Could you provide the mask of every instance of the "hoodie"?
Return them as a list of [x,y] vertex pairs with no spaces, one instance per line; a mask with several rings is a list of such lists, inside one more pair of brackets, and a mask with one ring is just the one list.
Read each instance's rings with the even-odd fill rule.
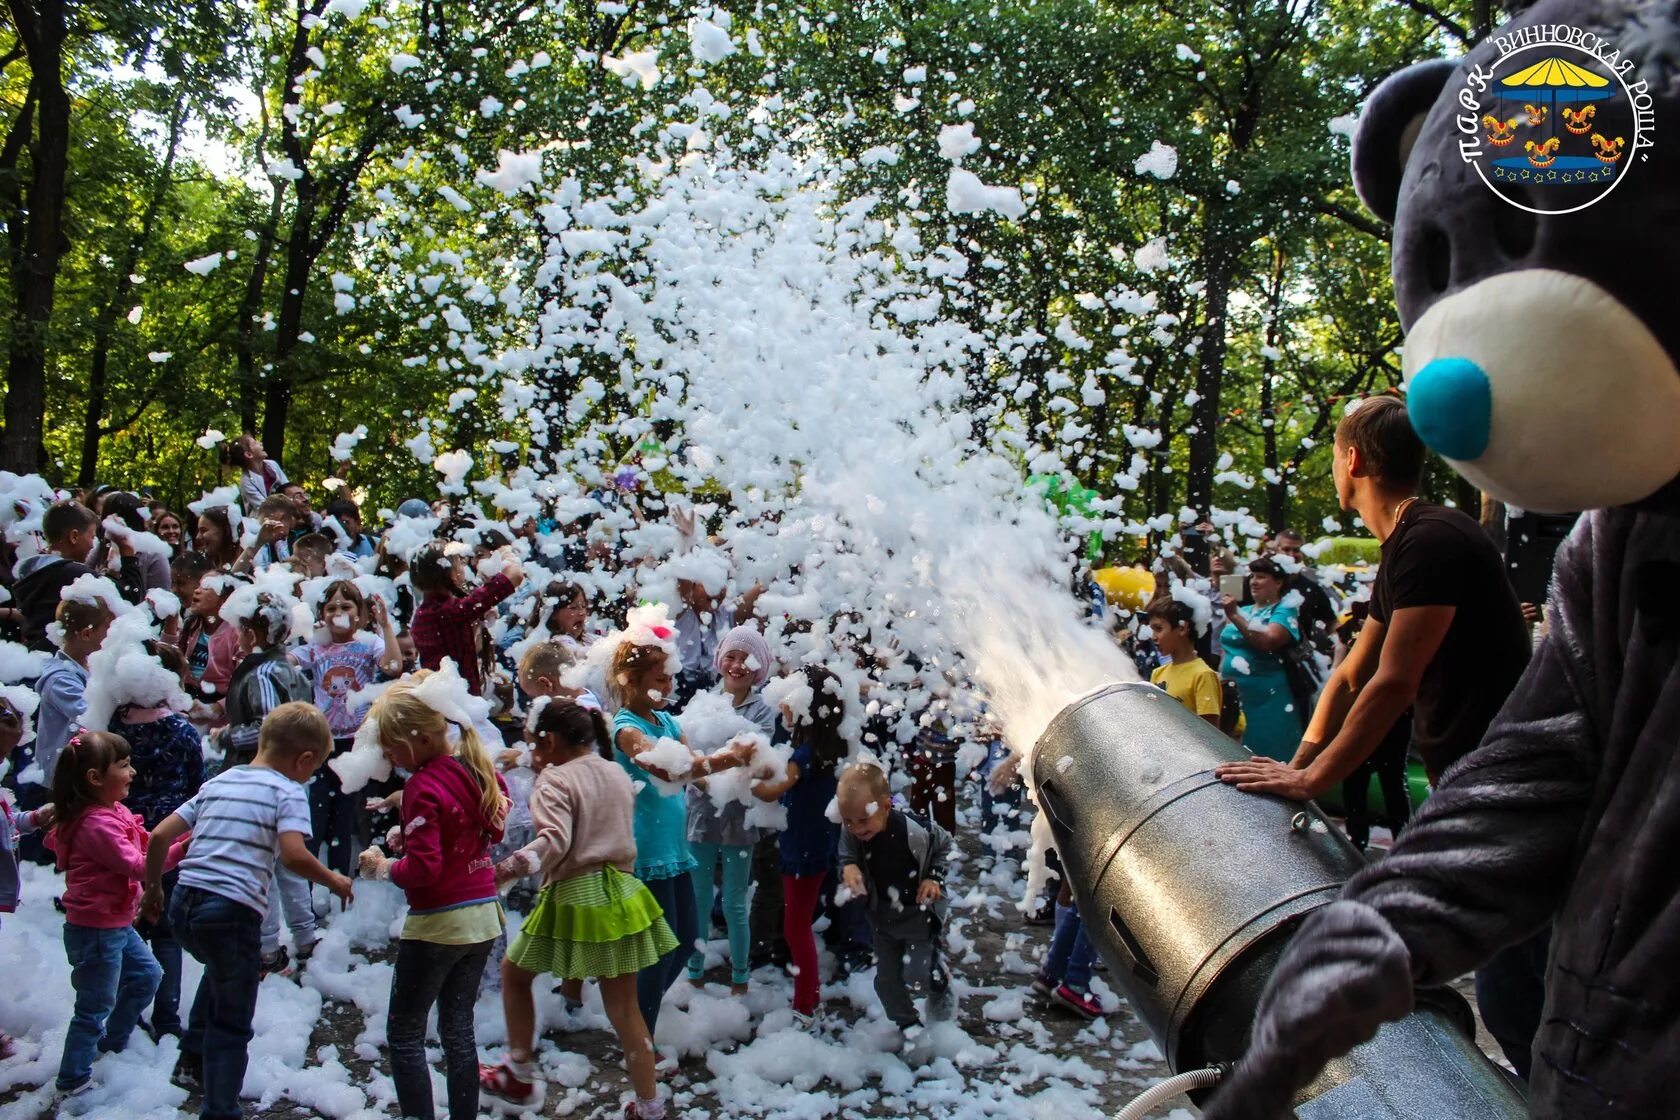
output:
[[[486,820],[481,803],[481,786],[472,771],[453,755],[434,758],[414,772],[405,786],[401,805],[404,856],[389,865],[389,879],[406,892],[411,914],[424,914],[495,900],[498,896],[490,848],[504,836],[501,822]],[[505,798],[507,789],[498,775],[496,782]]]
[[[23,559],[18,565],[12,590],[17,606],[23,616],[23,641],[31,649],[51,652],[53,647],[46,634],[46,628],[55,618],[63,589],[83,575],[92,574],[87,565],[49,552]],[[140,568],[136,557],[124,557],[114,579],[120,595],[129,602],[138,602],[143,596]]]
[[[149,834],[139,816],[121,804],[89,809],[68,825],[56,824],[46,835],[46,846],[57,855],[57,868],[64,873],[65,885],[62,901],[67,921],[74,925],[103,929],[118,929],[133,924],[141,895],[141,883],[145,873]],[[168,853],[164,869],[173,869],[185,853],[189,834],[176,839]]]
[[59,650],[36,679],[35,688],[40,700],[36,715],[37,725],[37,739],[33,746],[35,758],[42,772],[41,784],[50,788],[54,769],[60,755],[80,721],[86,707],[85,690],[88,680],[87,669]]
[[254,651],[239,663],[228,686],[225,709],[228,726],[223,769],[248,763],[254,758],[258,745],[262,722],[272,710],[287,702],[313,700],[313,687],[309,680],[289,658],[284,648],[276,646],[265,650]]

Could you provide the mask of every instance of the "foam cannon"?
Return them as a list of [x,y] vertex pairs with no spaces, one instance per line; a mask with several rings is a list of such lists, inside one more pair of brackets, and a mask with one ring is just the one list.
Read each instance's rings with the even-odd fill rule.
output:
[[[1038,795],[1091,940],[1109,966],[1109,975],[1154,1036],[1174,1072],[1197,1071],[1237,1061],[1243,1053],[1261,991],[1294,930],[1307,915],[1335,900],[1344,882],[1364,865],[1363,858],[1312,804],[1242,793],[1212,777],[1214,766],[1247,756],[1241,747],[1152,685],[1121,682],[1092,693],[1059,712],[1039,740],[1033,762]],[[1474,1044],[1474,1018],[1464,1000],[1449,990],[1419,991],[1415,1011],[1326,1068],[1294,1101],[1299,1120],[1515,1120],[1528,1115],[1522,1093]],[[1213,1079],[1187,1077],[1182,1089],[1204,1090]]]

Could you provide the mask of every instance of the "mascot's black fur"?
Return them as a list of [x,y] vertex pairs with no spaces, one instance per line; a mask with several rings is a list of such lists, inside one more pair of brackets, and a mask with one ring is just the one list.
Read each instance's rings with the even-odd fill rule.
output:
[[[1548,635],[1480,747],[1451,768],[1387,857],[1349,882],[1342,899],[1306,921],[1276,972],[1258,1013],[1248,1058],[1208,1106],[1210,1120],[1278,1118],[1321,1066],[1413,1008],[1413,986],[1442,985],[1554,922],[1545,1011],[1534,1048],[1530,1114],[1551,1119],[1680,1117],[1680,477],[1680,2],[1547,0],[1526,10],[1460,62],[1428,63],[1391,77],[1368,104],[1355,141],[1355,181],[1368,207],[1394,224],[1394,275],[1410,378],[1432,359],[1465,354],[1486,374],[1493,407],[1484,447],[1473,458],[1436,445],[1465,476],[1513,505],[1536,510],[1589,509],[1556,559]],[[1605,199],[1571,214],[1534,215],[1499,198],[1460,156],[1460,93],[1472,68],[1499,58],[1498,37],[1539,23],[1581,26],[1615,45],[1653,100],[1654,142]]]

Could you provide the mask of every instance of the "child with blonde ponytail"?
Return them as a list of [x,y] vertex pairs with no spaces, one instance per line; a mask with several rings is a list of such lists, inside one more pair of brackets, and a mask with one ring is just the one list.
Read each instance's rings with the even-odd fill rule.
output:
[[425,1048],[428,1014],[435,1003],[445,1062],[451,1120],[472,1120],[479,1115],[478,1054],[472,1012],[487,959],[504,925],[490,850],[501,838],[508,807],[506,791],[479,736],[470,725],[454,724],[458,737],[452,745],[449,720],[425,699],[424,682],[434,674],[424,671],[393,683],[374,703],[369,715],[387,762],[411,772],[401,803],[401,827],[391,840],[401,858],[389,859],[375,847],[361,853],[360,870],[366,878],[387,878],[404,890],[410,908],[398,946],[387,1027],[393,1079],[402,1116],[431,1118],[434,1114],[430,1071]]

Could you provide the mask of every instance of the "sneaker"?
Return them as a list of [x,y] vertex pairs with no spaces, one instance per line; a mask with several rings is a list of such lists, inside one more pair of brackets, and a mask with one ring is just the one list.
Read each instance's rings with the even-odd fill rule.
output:
[[167,1024],[159,1026],[145,1018],[141,1018],[137,1023],[140,1028],[154,1044],[159,1044],[164,1037],[173,1037],[179,1040],[183,1035],[183,1028],[180,1023]]
[[667,1113],[662,1101],[651,1108],[646,1107],[636,1100],[631,1100],[626,1105],[622,1114],[622,1120],[664,1120]]
[[1056,907],[1054,901],[1050,901],[1025,917],[1025,924],[1037,927],[1047,927],[1054,926],[1056,921]]
[[91,1074],[85,1076],[68,1086],[56,1086],[54,1098],[55,1103],[64,1102],[83,1095],[90,1091],[92,1087],[92,1079]]
[[1101,1017],[1104,1013],[1101,1005],[1090,993],[1079,993],[1064,983],[1055,989],[1051,997],[1052,1001],[1088,1021]]
[[481,1101],[498,1114],[503,1114],[510,1110],[515,1114],[528,1110],[538,1111],[542,1108],[546,1093],[546,1082],[540,1079],[526,1080],[517,1074],[507,1059],[495,1065],[481,1065],[479,1073]]
[[203,1072],[202,1055],[183,1050],[179,1055],[170,1078],[171,1085],[191,1093],[197,1093],[202,1089]]
[[290,955],[284,946],[280,946],[271,953],[262,954],[260,974],[262,978],[275,974],[285,975],[290,967],[291,959]]
[[1037,996],[1045,1000],[1052,999],[1056,986],[1051,979],[1039,973],[1032,982],[1031,991]]
[[16,1052],[15,1038],[3,1032],[0,1032],[0,1060],[8,1059],[14,1056]]
[[793,1013],[793,1021],[795,1029],[805,1033],[815,1033],[821,1028],[821,1015],[820,1011],[808,1014],[799,1012],[796,1009]]

